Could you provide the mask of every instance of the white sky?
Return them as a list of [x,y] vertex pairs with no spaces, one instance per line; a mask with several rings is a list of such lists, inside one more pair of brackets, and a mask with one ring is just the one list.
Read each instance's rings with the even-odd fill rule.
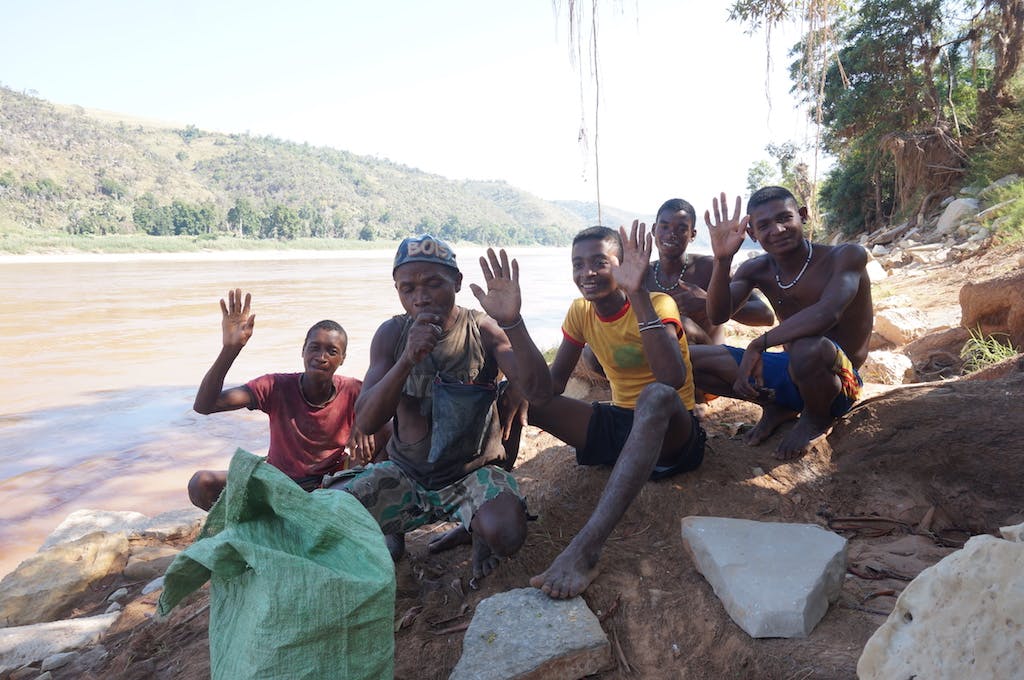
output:
[[[566,11],[547,0],[346,0],[240,1],[42,0],[5,4],[0,25],[0,82],[13,89],[34,91],[45,99],[227,132],[248,132],[375,155],[455,179],[501,179],[548,199],[596,200],[592,154],[577,142],[582,116],[593,138],[593,90],[588,67],[584,64],[585,110],[581,108],[580,77],[570,57]],[[729,1],[638,0],[625,3],[609,0],[599,10],[601,196],[603,203],[648,215],[666,198],[686,197],[702,212],[719,190],[744,193],[747,171],[769,142],[806,141],[814,134],[789,95],[787,48],[795,41],[795,30],[773,36],[774,69],[767,74],[764,36],[747,36],[742,25],[726,22]]]

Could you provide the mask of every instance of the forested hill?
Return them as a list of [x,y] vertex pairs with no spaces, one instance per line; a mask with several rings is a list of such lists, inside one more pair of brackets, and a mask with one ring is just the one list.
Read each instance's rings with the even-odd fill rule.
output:
[[[491,243],[567,244],[576,231],[590,224],[596,205],[575,203],[556,205],[499,181],[454,181],[381,159],[266,137],[206,132],[191,126],[177,128],[55,105],[41,99],[0,87],[0,233],[59,232],[74,234],[183,234],[211,238],[221,234],[264,239],[291,239],[310,236],[369,240],[401,238],[411,233],[430,232],[449,239]],[[633,218],[623,210],[605,209],[615,224]]]

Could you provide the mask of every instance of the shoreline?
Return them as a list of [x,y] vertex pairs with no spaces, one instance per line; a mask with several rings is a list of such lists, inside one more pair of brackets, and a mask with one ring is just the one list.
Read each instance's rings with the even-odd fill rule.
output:
[[10,264],[135,262],[146,261],[253,261],[314,259],[318,260],[339,259],[355,255],[386,258],[394,257],[394,247],[376,247],[364,249],[311,250],[286,249],[278,250],[217,250],[162,252],[149,252],[145,251],[108,253],[79,251],[73,252],[20,254],[0,253],[0,265]]

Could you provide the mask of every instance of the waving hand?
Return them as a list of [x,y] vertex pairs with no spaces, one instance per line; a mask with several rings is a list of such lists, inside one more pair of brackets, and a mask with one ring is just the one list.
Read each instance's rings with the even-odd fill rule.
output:
[[709,230],[713,253],[715,258],[731,258],[739,249],[746,237],[746,230],[749,220],[749,216],[744,215],[741,220],[741,198],[736,196],[734,213],[730,218],[727,202],[726,194],[722,192],[719,199],[713,199],[713,204],[715,220],[712,224],[709,211],[705,211],[705,221]]

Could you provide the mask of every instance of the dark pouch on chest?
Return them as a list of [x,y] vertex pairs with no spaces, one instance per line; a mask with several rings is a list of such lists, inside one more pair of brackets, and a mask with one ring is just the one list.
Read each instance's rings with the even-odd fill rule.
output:
[[432,427],[431,446],[427,461],[433,465],[442,458],[457,460],[472,458],[479,453],[485,436],[490,427],[497,390],[495,385],[486,385],[443,382],[438,376],[432,387]]

